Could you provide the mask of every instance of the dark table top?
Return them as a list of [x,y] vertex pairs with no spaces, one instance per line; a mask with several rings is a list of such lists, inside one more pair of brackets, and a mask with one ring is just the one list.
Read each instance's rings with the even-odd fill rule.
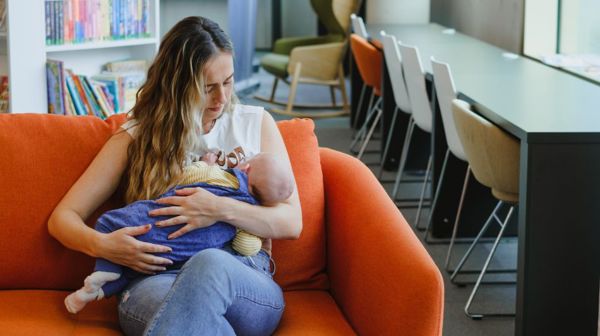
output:
[[396,37],[401,43],[418,46],[424,70],[431,74],[430,56],[449,64],[457,90],[463,95],[475,101],[478,112],[517,137],[528,142],[600,142],[600,86],[527,58],[513,54],[484,42],[431,22],[431,24],[402,25],[398,24],[369,24],[367,28],[371,37],[379,38],[381,29]]

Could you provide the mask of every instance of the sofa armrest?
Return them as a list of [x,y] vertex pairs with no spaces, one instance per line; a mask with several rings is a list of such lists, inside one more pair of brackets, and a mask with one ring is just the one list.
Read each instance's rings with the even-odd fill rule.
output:
[[395,205],[370,170],[360,161],[348,155],[322,147],[320,151],[325,191],[328,253],[328,268],[332,295],[355,330],[362,335],[441,335],[443,318],[444,290],[442,277],[438,269]]
[[325,35],[323,36],[314,36],[292,37],[280,38],[275,41],[273,49],[273,53],[285,55],[289,55],[293,48],[301,46],[322,44],[340,41],[344,38],[336,35]]

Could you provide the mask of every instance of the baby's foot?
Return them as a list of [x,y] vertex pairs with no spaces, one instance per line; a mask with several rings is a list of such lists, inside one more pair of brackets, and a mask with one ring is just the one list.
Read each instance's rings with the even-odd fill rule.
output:
[[104,297],[104,293],[101,287],[109,281],[113,281],[119,278],[121,274],[110,272],[97,271],[93,273],[85,279],[83,287],[65,298],[65,305],[68,311],[74,314],[83,309],[88,302],[95,300],[99,300]]

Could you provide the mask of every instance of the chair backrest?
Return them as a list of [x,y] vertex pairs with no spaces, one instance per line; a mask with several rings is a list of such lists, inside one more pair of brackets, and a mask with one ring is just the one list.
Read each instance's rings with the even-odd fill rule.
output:
[[358,5],[358,0],[311,0],[311,5],[319,20],[325,27],[329,35],[330,34],[347,36],[350,23],[350,14],[356,10]]
[[405,77],[409,98],[411,105],[413,117],[417,126],[423,130],[430,133],[432,126],[432,115],[430,103],[427,92],[424,71],[420,60],[418,48],[399,43],[399,48],[402,59],[402,65]]
[[340,69],[347,46],[347,42],[336,42],[307,46],[296,47],[292,51],[289,58],[288,69],[288,73],[293,74],[296,66],[299,62],[303,64],[300,70],[300,78],[310,79],[326,81],[339,79]]
[[470,105],[466,102],[455,98],[452,102],[452,109],[457,131],[473,174],[478,181],[484,185],[491,188],[494,196],[502,201],[514,202],[518,201],[520,144],[518,140],[496,126],[473,111]]
[[353,33],[354,33],[365,39],[368,39],[368,32],[367,32],[365,24],[362,18],[353,13],[352,15],[351,13],[351,20]]
[[393,35],[387,35],[383,30],[381,33],[383,46],[384,56],[393,91],[395,101],[397,106],[405,113],[411,113],[411,107],[408,94],[402,66],[401,58],[396,39]]
[[355,34],[351,34],[351,49],[361,77],[364,83],[374,89],[376,95],[380,95],[381,91],[382,53],[365,39]]
[[441,113],[447,143],[450,150],[455,156],[464,161],[467,161],[464,150],[457,133],[452,110],[452,100],[456,99],[457,94],[449,65],[446,63],[440,62],[431,57],[431,61],[434,78],[434,82],[437,98]]

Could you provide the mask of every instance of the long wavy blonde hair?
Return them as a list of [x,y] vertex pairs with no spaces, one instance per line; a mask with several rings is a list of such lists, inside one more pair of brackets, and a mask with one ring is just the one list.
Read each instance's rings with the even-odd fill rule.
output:
[[[148,71],[146,82],[138,91],[136,103],[131,112],[131,117],[138,123],[135,136],[128,149],[129,171],[125,199],[127,203],[142,199],[152,199],[166,191],[181,174],[187,153],[193,149],[203,149],[202,132],[202,113],[205,100],[203,70],[208,61],[217,54],[223,52],[234,55],[231,41],[221,28],[213,21],[200,17],[187,17],[176,24],[163,38],[158,53]],[[224,108],[227,113],[232,110],[232,100],[236,101],[234,94]]]

